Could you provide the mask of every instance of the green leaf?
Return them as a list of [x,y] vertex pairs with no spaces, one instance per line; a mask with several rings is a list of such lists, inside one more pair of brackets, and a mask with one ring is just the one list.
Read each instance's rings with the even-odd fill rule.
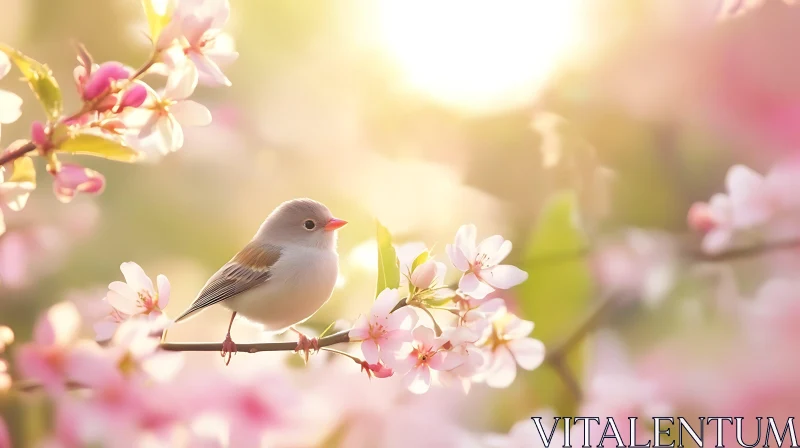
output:
[[376,298],[385,288],[398,288],[400,283],[400,271],[395,248],[392,244],[392,237],[388,230],[379,222],[377,222],[378,271]]
[[129,162],[133,162],[139,160],[142,155],[141,153],[118,140],[113,139],[94,134],[89,134],[85,133],[72,136],[58,146],[57,151],[82,155],[90,155],[116,161]]
[[[562,192],[554,195],[545,205],[538,222],[527,244],[522,268],[528,272],[530,278],[519,286],[522,316],[536,324],[532,337],[542,340],[550,351],[570,333],[591,310],[590,302],[593,290],[591,273],[585,257],[586,239],[578,220],[578,203],[575,193]],[[574,411],[576,403],[562,380],[550,366],[546,365],[530,374],[531,393],[543,400],[536,406],[545,407],[549,406],[563,412]],[[576,377],[580,377],[583,346],[579,343],[567,357],[567,364]]]
[[164,0],[142,0],[142,3],[150,30],[150,36],[154,44],[156,42],[161,32],[170,20],[168,1]]
[[0,51],[4,52],[15,64],[21,72],[39,101],[42,105],[50,121],[57,119],[61,115],[63,108],[63,102],[61,92],[57,82],[53,76],[51,70],[45,65],[4,44],[0,44]]

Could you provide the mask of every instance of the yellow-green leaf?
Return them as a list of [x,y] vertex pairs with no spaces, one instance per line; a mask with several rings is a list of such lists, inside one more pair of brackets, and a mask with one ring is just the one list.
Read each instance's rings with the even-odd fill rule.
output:
[[28,182],[35,185],[36,181],[36,172],[32,158],[28,156],[24,156],[17,158],[14,162],[14,166],[12,176],[6,181],[11,182],[16,182],[21,183]]
[[88,134],[84,133],[73,136],[61,143],[57,150],[63,152],[82,155],[90,155],[116,161],[129,162],[137,161],[141,157],[141,153],[118,140],[113,139],[94,134]]
[[392,237],[388,230],[378,221],[377,226],[378,267],[378,275],[376,296],[386,288],[398,288],[400,283],[400,272],[395,248],[392,244]]
[[61,115],[63,108],[63,102],[61,92],[57,82],[53,76],[51,70],[45,65],[4,44],[0,44],[0,50],[8,55],[21,72],[39,101],[42,105],[47,115],[50,120],[55,120]]
[[169,2],[166,0],[142,0],[143,8],[145,12],[150,31],[150,36],[153,42],[156,42],[161,32],[170,20],[169,8],[168,7]]

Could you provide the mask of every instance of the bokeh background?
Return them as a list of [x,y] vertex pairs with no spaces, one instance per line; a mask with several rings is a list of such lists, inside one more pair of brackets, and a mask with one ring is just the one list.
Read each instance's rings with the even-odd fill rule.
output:
[[[262,220],[280,201],[307,196],[323,202],[350,224],[340,233],[341,277],[333,298],[308,324],[319,331],[336,319],[353,319],[371,305],[376,277],[375,220],[380,220],[400,243],[425,242],[445,262],[444,248],[462,223],[476,223],[481,236],[500,233],[515,242],[511,261],[529,271],[530,280],[509,293],[508,300],[521,316],[537,323],[533,335],[551,346],[571,334],[600,300],[622,291],[624,299],[597,325],[614,330],[633,352],[645,355],[678,336],[705,326],[727,266],[699,271],[697,264],[680,262],[681,252],[700,241],[685,228],[688,206],[722,189],[726,169],[736,161],[761,169],[790,154],[800,139],[798,39],[800,10],[785,1],[733,2],[702,0],[541,0],[492,2],[345,0],[336,2],[231,0],[233,16],[227,30],[234,36],[241,58],[226,70],[233,87],[197,90],[196,99],[210,108],[215,122],[207,128],[188,129],[185,148],[155,163],[131,165],[95,160],[85,163],[107,176],[105,193],[64,206],[44,187],[35,192],[25,212],[8,215],[9,231],[0,238],[0,323],[14,327],[19,342],[27,339],[36,316],[48,305],[67,298],[79,301],[101,299],[109,282],[120,279],[119,264],[136,260],[150,275],[167,274],[174,288],[168,314],[174,315],[188,305],[207,277],[248,241]],[[147,57],[144,17],[136,0],[0,0],[0,39],[49,64],[66,93],[66,104],[77,104],[70,86],[74,55],[70,40],[82,41],[98,61],[116,59],[134,66]],[[568,414],[580,405],[549,365],[521,373],[511,388],[495,392],[479,386],[460,406],[463,424],[475,430],[506,432],[512,423],[547,407]],[[31,444],[47,423],[43,406],[20,406],[36,399],[0,398],[0,408],[17,436]],[[222,340],[229,315],[222,309],[209,311],[168,333],[174,341]],[[25,86],[9,75],[0,85],[25,97],[24,117],[1,130],[4,143],[24,137],[41,112]],[[625,264],[631,228],[648,229],[648,247],[636,262]],[[578,377],[585,378],[594,352],[582,344],[569,362]],[[239,323],[234,328],[237,342],[259,337],[257,331]],[[756,277],[738,276],[746,292],[755,289]]]

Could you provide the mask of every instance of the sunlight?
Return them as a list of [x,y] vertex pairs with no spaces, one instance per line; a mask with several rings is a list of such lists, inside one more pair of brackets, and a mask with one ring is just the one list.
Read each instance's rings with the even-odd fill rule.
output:
[[470,112],[488,112],[521,106],[531,101],[547,80],[563,57],[577,41],[579,25],[579,0],[508,0],[488,2],[449,0],[425,1],[380,0],[377,15],[381,44],[395,61],[410,85],[439,102]]

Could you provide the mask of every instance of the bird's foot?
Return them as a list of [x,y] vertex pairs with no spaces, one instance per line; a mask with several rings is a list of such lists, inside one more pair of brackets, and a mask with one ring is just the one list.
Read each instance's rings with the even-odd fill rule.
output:
[[227,355],[227,359],[224,364],[229,365],[231,358],[232,354],[237,353],[237,347],[229,334],[227,334],[225,339],[222,344],[222,349],[220,353],[224,359]]
[[294,351],[296,353],[302,352],[304,355],[304,359],[307,364],[309,357],[312,348],[315,352],[319,352],[320,348],[318,338],[313,338],[309,339],[308,337],[298,331],[296,331],[299,337],[298,344]]

